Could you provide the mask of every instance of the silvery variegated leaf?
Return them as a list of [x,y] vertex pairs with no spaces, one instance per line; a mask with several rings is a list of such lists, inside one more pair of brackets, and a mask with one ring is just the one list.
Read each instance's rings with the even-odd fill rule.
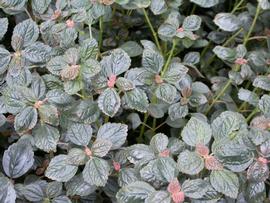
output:
[[33,135],[36,147],[46,152],[55,151],[56,151],[57,143],[58,142],[60,138],[60,134],[58,129],[57,128],[50,125],[43,123],[39,123],[33,130]]
[[67,67],[68,65],[65,61],[63,56],[57,56],[53,58],[47,63],[46,69],[47,68],[52,74],[56,75],[60,75],[60,73],[63,69]]
[[32,2],[31,0],[31,5],[34,11],[40,14],[46,13],[45,12],[48,8],[51,2],[51,0],[33,0]]
[[265,116],[270,117],[270,96],[265,94],[266,95],[263,95],[259,101],[259,109],[263,112]]
[[74,80],[66,81],[64,83],[64,88],[65,92],[69,94],[70,95],[76,94],[79,91],[83,88],[84,84],[79,78],[78,78]]
[[189,31],[195,31],[199,29],[200,29],[201,23],[202,21],[200,17],[196,15],[192,15],[188,16],[184,19],[183,24],[182,26],[184,30]]
[[73,103],[74,99],[69,95],[67,93],[60,89],[55,89],[48,91],[46,95],[46,98],[48,98],[48,102],[54,105],[62,107],[62,106],[66,106],[71,103]]
[[169,104],[172,104],[176,97],[177,92],[176,88],[172,85],[167,83],[163,83],[159,85],[158,86],[155,91],[155,94],[157,98]]
[[256,93],[250,91],[246,89],[241,88],[238,93],[238,96],[240,100],[247,102],[250,104],[254,106],[258,106],[257,105],[259,101],[259,99]]
[[63,191],[63,184],[61,182],[53,181],[51,182],[49,182],[46,189],[46,195],[50,198],[54,198],[61,195]]
[[55,197],[56,198],[52,199],[52,203],[71,203],[73,202],[69,199],[70,198],[64,195],[61,196]]
[[0,74],[3,74],[8,68],[9,63],[11,59],[11,55],[9,51],[1,47],[0,48]]
[[125,143],[128,133],[128,126],[124,124],[118,123],[106,123],[99,128],[96,139],[106,140],[110,141],[112,143],[111,150],[114,150],[119,148]]
[[225,195],[234,199],[236,199],[238,194],[239,186],[239,180],[237,175],[230,171],[225,169],[221,170],[212,171],[210,175],[210,181],[215,190]]
[[112,51],[109,56],[106,56],[102,59],[101,64],[102,67],[104,72],[105,72],[108,77],[112,75],[116,75],[117,76],[127,71],[129,68],[131,64],[131,60],[129,56],[124,50],[119,48]]
[[147,48],[145,48],[143,52],[142,61],[142,66],[149,71],[155,74],[158,74],[161,70],[164,64],[164,59],[163,57],[158,51]]
[[188,105],[183,105],[179,102],[171,105],[170,106],[168,110],[168,113],[170,117],[171,120],[174,121],[178,119],[183,118],[188,115],[189,112]]
[[23,190],[23,194],[24,198],[28,200],[28,201],[35,202],[42,201],[46,196],[45,192],[47,184],[47,182],[42,180],[38,180],[24,186]]
[[217,56],[219,58],[222,60],[230,62],[234,62],[236,58],[237,53],[235,49],[220,46],[216,46],[213,50],[213,51]]
[[205,8],[209,8],[214,6],[218,4],[220,1],[221,0],[189,0],[192,2],[200,6],[201,7]]
[[170,137],[169,139],[168,148],[171,154],[176,155],[177,155],[182,151],[185,149],[185,143],[181,140],[175,137]]
[[92,152],[94,156],[101,157],[103,157],[107,155],[107,154],[110,150],[112,146],[112,142],[108,140],[99,138],[100,139],[94,140],[96,141],[92,144],[91,149]]
[[202,171],[204,167],[204,162],[203,158],[199,156],[200,155],[195,152],[193,152],[186,150],[179,154],[177,162],[177,166],[180,172],[190,175],[195,175]]
[[66,182],[70,180],[76,173],[78,169],[78,167],[69,163],[68,161],[68,157],[69,156],[61,154],[63,155],[58,155],[56,156],[51,160],[49,165],[46,170],[45,175],[47,177],[52,180],[55,180],[61,182]]
[[202,120],[195,117],[192,117],[188,122],[184,128],[181,134],[183,141],[187,144],[191,146],[195,146],[198,144],[200,144],[207,145],[211,139],[212,135],[212,131],[211,127],[207,122],[203,121]]
[[269,10],[270,8],[270,4],[269,0],[258,0],[260,7],[264,10]]
[[156,152],[154,153],[158,153],[162,152],[167,149],[168,142],[169,142],[168,138],[165,134],[161,133],[159,133],[152,137],[152,138],[150,142],[150,147]]
[[133,182],[137,181],[141,180],[140,179],[139,175],[138,170],[137,170],[133,168],[125,168],[121,169],[119,173],[118,182],[119,186],[123,187],[124,186],[125,186]]
[[146,94],[142,89],[136,88],[135,89],[125,92],[123,99],[125,103],[130,109],[134,109],[140,112],[147,112],[147,107],[148,109],[149,103],[148,98]]
[[127,91],[131,90],[135,88],[135,86],[132,81],[123,77],[119,77],[118,79],[117,77],[116,84],[117,88],[121,90],[122,91]]
[[83,173],[82,171],[84,181],[90,184],[90,185],[101,186],[105,186],[107,182],[110,170],[110,166],[108,162],[108,161],[101,159],[102,158],[93,157],[87,162],[83,171]]
[[0,176],[0,201],[4,203],[15,203],[16,197],[16,192],[14,188],[14,186],[10,180],[6,177],[2,176]]
[[25,108],[17,115],[16,114],[14,125],[16,131],[20,133],[22,133],[30,130],[34,128],[37,122],[38,117],[37,110],[33,107],[29,106]]
[[118,192],[116,196],[117,200],[120,202],[142,202],[150,196],[155,190],[151,185],[145,182],[140,181],[136,181],[121,188]]
[[213,121],[211,125],[213,133],[213,137],[218,140],[219,139],[221,139],[225,137],[229,137],[232,132],[240,130],[239,131],[243,130],[247,128],[247,125],[244,117],[240,114],[236,112],[228,111],[226,111],[222,113],[214,120]]
[[233,32],[239,29],[240,27],[240,22],[238,18],[234,15],[230,13],[219,13],[215,16],[214,21],[214,23],[221,29],[224,31]]
[[136,165],[137,164],[148,163],[149,161],[154,159],[155,157],[154,151],[147,145],[141,144],[135,144],[135,145],[128,147],[127,151],[128,151],[127,159],[132,163]]
[[93,59],[89,58],[91,59],[87,59],[84,63],[81,68],[81,73],[82,77],[87,78],[85,79],[89,79],[93,77],[98,74],[101,70],[101,66],[99,62],[97,60]]
[[120,98],[118,94],[114,88],[106,88],[101,94],[98,99],[98,106],[101,111],[108,116],[113,117],[118,111],[120,107],[121,103],[121,102]]
[[70,181],[69,181],[65,183],[65,186],[67,190],[67,195],[72,196],[77,195],[82,196],[86,196],[91,194],[94,193],[97,188],[93,185],[91,185],[84,181],[82,174],[74,176]]
[[0,18],[0,40],[2,40],[7,31],[9,22],[8,23],[8,18]]
[[98,44],[96,40],[94,39],[87,39],[83,41],[79,49],[80,51],[80,56],[83,61],[85,61],[91,58],[91,59],[95,59],[97,58],[98,50]]
[[162,77],[165,81],[169,83],[174,85],[178,82],[184,77],[185,77],[188,71],[188,68],[180,63],[174,62],[170,64],[168,71],[166,71]]
[[166,12],[167,8],[167,5],[165,0],[152,0],[151,3],[150,8],[152,12],[156,15],[159,15],[165,12]]
[[31,44],[25,48],[22,52],[23,57],[24,57],[28,60],[33,63],[43,63],[47,61],[50,56],[52,48],[40,42],[34,42],[36,43]]
[[6,150],[5,151],[3,156],[2,163],[5,174],[11,178],[18,178],[23,175],[33,166],[34,162],[34,154],[33,150],[31,146],[23,143],[14,143]]
[[187,180],[183,182],[181,190],[186,194],[184,195],[190,198],[197,199],[203,198],[206,193],[208,189],[206,186],[206,181],[201,179],[194,179],[192,180]]
[[22,49],[23,48],[33,44],[38,38],[39,34],[39,30],[38,26],[33,20],[29,19],[27,20],[25,20],[20,23],[16,25],[13,31],[12,39],[11,43],[14,50],[17,51]]
[[73,123],[70,127],[69,125],[66,134],[67,138],[72,142],[77,145],[86,146],[88,145],[91,139],[92,135],[92,129],[91,125],[82,123]]
[[80,148],[71,148],[68,153],[68,162],[78,166],[81,165],[85,165],[88,159],[88,158],[84,150]]
[[159,157],[157,160],[156,165],[157,163],[158,174],[159,172],[160,176],[164,178],[167,182],[171,182],[175,177],[177,177],[179,172],[177,166],[176,162],[170,157]]
[[33,92],[38,99],[43,99],[46,93],[46,85],[44,81],[40,75],[38,74],[32,74],[32,79],[31,88]]
[[59,113],[56,107],[52,105],[48,104],[44,104],[39,108],[38,109],[38,113],[41,121],[46,123],[49,124],[56,126],[59,125]]
[[136,5],[138,8],[146,8],[150,5],[151,1],[149,0],[135,0],[131,2],[133,3],[132,4]]
[[253,82],[253,86],[254,86],[267,91],[270,91],[270,78],[266,76],[257,76]]
[[143,49],[142,48],[137,42],[133,41],[130,41],[126,42],[119,47],[124,50],[130,57],[135,57],[141,55],[143,53]]
[[158,202],[167,203],[171,203],[171,199],[170,194],[166,191],[155,191],[157,192],[153,192],[146,200],[145,198],[145,203],[154,203]]

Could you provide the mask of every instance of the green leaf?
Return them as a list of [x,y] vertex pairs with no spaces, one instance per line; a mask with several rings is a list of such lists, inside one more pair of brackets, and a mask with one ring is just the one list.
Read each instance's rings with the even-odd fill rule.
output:
[[78,195],[83,197],[88,195],[94,193],[97,188],[93,185],[91,185],[84,181],[82,174],[75,176],[70,180],[71,181],[66,182],[65,186],[67,190],[67,195],[69,196],[73,196]]
[[127,71],[129,68],[131,64],[131,60],[127,53],[123,50],[119,48],[114,50],[113,50],[110,55],[103,58],[101,62],[101,65],[103,69],[107,76],[115,75],[117,76]]
[[43,106],[42,104],[40,108],[38,108],[38,111],[40,118],[41,121],[49,124],[57,126],[58,124],[59,126],[59,113],[56,107],[52,105],[48,104],[44,104]]
[[200,144],[207,145],[208,144],[210,140],[212,135],[212,131],[210,126],[207,122],[203,121],[202,120],[195,117],[192,117],[184,128],[181,134],[182,137],[185,143],[191,146],[197,146],[195,145]]
[[110,140],[100,139],[100,138],[96,140],[93,144],[91,148],[91,150],[94,156],[101,157],[103,157],[107,155],[107,154],[110,150],[112,146],[112,142],[108,141]]
[[178,157],[177,166],[180,172],[190,175],[195,175],[199,173],[199,172],[203,170],[204,166],[204,161],[197,153],[188,151],[189,150],[184,150],[186,151],[181,152]]
[[179,102],[174,104],[173,104],[169,106],[168,112],[169,116],[172,121],[176,121],[178,119],[183,118],[188,115],[189,109],[188,110],[188,105],[183,105]]
[[215,16],[214,21],[214,23],[221,29],[224,31],[233,32],[239,29],[240,27],[240,22],[236,16],[230,13],[219,13]]
[[163,83],[161,84],[156,88],[155,93],[156,97],[161,100],[167,103],[172,104],[174,101],[176,97],[177,91],[175,87],[167,83]]
[[189,0],[192,2],[200,6],[201,7],[205,8],[209,8],[214,6],[218,4],[219,2],[219,0]]
[[15,118],[14,127],[17,132],[21,132],[21,133],[25,132],[34,128],[37,122],[37,112],[35,108],[29,106],[29,107],[24,108]]
[[0,18],[0,40],[2,40],[7,31],[9,22],[8,23],[8,18]]
[[92,129],[91,125],[87,124],[79,123],[73,123],[72,125],[68,126],[68,129],[66,133],[67,138],[72,142],[77,145],[86,146],[88,145],[91,139],[92,135]]
[[66,92],[71,95],[75,94],[82,89],[84,84],[83,83],[81,80],[77,79],[75,80],[73,80],[64,82],[64,88],[65,92]]
[[151,185],[145,182],[139,181],[135,181],[137,182],[134,182],[121,188],[117,193],[116,197],[119,202],[131,203],[136,202],[144,202],[144,200],[150,196],[155,190]]
[[156,152],[154,153],[159,153],[167,149],[167,146],[169,142],[168,138],[165,134],[161,133],[159,133],[152,137],[152,138],[150,142],[150,147]]
[[83,173],[82,171],[84,181],[85,181],[91,185],[101,186],[105,186],[107,182],[110,170],[110,166],[107,161],[99,158],[93,157],[87,162],[83,171]]
[[143,53],[143,49],[142,48],[137,42],[133,41],[128,41],[126,42],[119,47],[124,50],[130,57],[135,57],[141,55]]
[[126,104],[129,108],[134,109],[140,112],[147,112],[147,109],[149,105],[148,98],[145,92],[142,90],[138,88],[136,88],[130,91],[126,92],[123,98],[126,103]]
[[111,150],[114,150],[119,148],[125,143],[128,133],[127,134],[128,128],[128,126],[124,124],[116,123],[106,123],[99,128],[97,135],[97,140],[99,139],[106,140],[110,141],[112,144]]
[[215,139],[221,139],[225,137],[227,137],[229,138],[231,134],[235,131],[240,131],[247,128],[247,125],[244,117],[240,114],[236,112],[228,111],[226,111],[222,113],[212,122],[211,126],[213,131],[213,135]]
[[16,192],[12,183],[9,179],[3,176],[1,176],[0,179],[0,202],[7,203],[15,203],[16,197]]
[[57,155],[59,156],[55,156],[51,161],[45,173],[45,176],[52,180],[55,180],[61,182],[66,182],[68,181],[76,174],[78,167],[74,165],[71,165],[68,161],[68,156],[66,155]]
[[16,51],[28,46],[34,43],[38,38],[39,34],[39,30],[38,26],[33,20],[29,19],[27,19],[16,25],[13,31],[12,39],[11,43],[14,50]]
[[191,15],[187,17],[186,17],[183,22],[183,25],[182,26],[185,31],[195,31],[200,29],[202,21],[200,17],[196,15]]
[[120,98],[118,94],[114,88],[106,88],[101,94],[98,99],[98,106],[101,111],[108,116],[113,117],[118,111],[120,107],[121,103]]
[[10,145],[8,149],[6,150],[5,151],[3,156],[2,163],[3,168],[6,175],[13,179],[13,178],[17,178],[23,175],[33,166],[34,162],[34,153],[31,146],[27,144],[21,143],[15,143],[11,145]]
[[40,124],[38,124],[33,130],[33,135],[36,147],[46,152],[55,151],[56,151],[57,144],[58,140],[59,142],[60,134],[57,128],[54,127],[44,123]]
[[0,47],[0,74],[2,74],[7,70],[9,63],[11,59],[11,55],[10,52],[5,49]]
[[43,63],[47,61],[50,56],[52,48],[40,42],[36,42],[28,46],[22,51],[22,55],[28,60],[33,63]]
[[237,175],[232,172],[225,169],[224,170],[212,171],[210,175],[210,181],[215,190],[225,195],[234,199],[236,199],[238,195],[239,187],[239,181]]
[[152,0],[151,3],[150,7],[151,11],[155,14],[153,15],[159,15],[165,12],[166,12],[167,8],[167,4],[166,4],[165,0]]
[[181,189],[185,194],[185,196],[190,197],[188,198],[198,199],[203,198],[206,193],[208,189],[209,188],[205,187],[206,185],[206,181],[201,179],[196,179],[192,180],[187,180],[183,182]]
[[266,76],[257,76],[253,82],[253,86],[254,86],[267,91],[270,91],[270,78]]

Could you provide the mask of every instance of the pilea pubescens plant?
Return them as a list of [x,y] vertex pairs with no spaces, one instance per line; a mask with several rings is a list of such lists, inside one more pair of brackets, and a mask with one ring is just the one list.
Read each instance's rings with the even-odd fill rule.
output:
[[238,202],[256,203],[269,202],[270,122],[270,1],[265,0],[56,0],[0,0],[0,161],[0,203],[26,202],[59,203],[114,202],[127,203]]

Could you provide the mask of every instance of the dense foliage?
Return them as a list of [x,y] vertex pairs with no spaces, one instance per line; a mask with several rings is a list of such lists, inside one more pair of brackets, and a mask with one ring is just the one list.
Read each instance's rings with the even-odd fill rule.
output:
[[0,203],[24,202],[63,203],[115,202],[124,203],[175,203],[190,202],[194,203],[235,202],[260,203],[269,200],[270,120],[270,0],[0,0],[0,144],[1,148],[0,187]]

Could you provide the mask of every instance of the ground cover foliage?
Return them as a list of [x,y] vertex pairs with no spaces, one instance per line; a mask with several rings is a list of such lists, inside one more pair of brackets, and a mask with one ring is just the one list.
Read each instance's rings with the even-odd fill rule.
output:
[[270,79],[269,75],[270,57],[270,2],[265,0],[41,0],[0,0],[0,151],[0,203],[29,202],[56,203],[72,202],[77,203],[100,202],[139,203],[226,202],[258,203],[269,202],[270,118]]

